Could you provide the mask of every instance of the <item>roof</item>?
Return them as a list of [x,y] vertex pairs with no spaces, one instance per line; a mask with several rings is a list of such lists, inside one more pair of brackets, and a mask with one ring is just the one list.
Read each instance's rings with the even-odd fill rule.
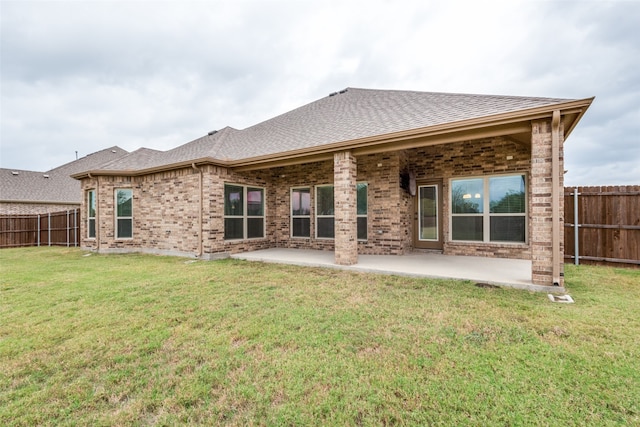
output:
[[[165,152],[138,150],[125,157],[101,166],[96,172],[136,172],[186,164],[192,162],[205,160],[230,165],[239,165],[252,159],[271,159],[303,152],[309,153],[351,142],[355,144],[366,140],[381,139],[402,133],[409,133],[508,116],[569,106],[579,100],[588,106],[592,99],[578,100],[553,98],[458,94],[409,91],[348,88],[243,130],[227,127]],[[581,113],[574,118],[576,123]]]
[[45,172],[0,168],[0,201],[6,202],[73,204],[80,204],[82,195],[79,182],[70,176],[73,174],[94,168],[129,153],[119,147],[115,146],[94,153]]

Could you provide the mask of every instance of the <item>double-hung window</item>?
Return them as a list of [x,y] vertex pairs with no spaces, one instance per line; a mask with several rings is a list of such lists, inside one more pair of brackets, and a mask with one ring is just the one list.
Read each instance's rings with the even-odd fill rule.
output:
[[237,239],[264,238],[265,217],[264,212],[264,188],[259,188],[239,185],[225,184],[224,191],[224,222],[225,226],[224,235],[226,240]]
[[492,176],[477,178],[451,179],[451,232],[452,240],[457,241],[504,242],[526,243],[526,186],[524,174],[516,175]]
[[311,207],[310,188],[293,188],[291,191],[291,237],[310,237],[310,223]]
[[[334,198],[334,185],[316,186],[316,237],[331,239],[335,238],[335,221]],[[366,240],[367,236],[368,212],[367,183],[358,183],[356,186],[357,198],[356,202],[357,214],[357,240]]]
[[115,191],[116,207],[116,238],[121,239],[128,238],[132,238],[133,226],[133,202],[132,189],[118,189]]
[[95,190],[88,190],[87,193],[87,238],[96,238],[96,197]]

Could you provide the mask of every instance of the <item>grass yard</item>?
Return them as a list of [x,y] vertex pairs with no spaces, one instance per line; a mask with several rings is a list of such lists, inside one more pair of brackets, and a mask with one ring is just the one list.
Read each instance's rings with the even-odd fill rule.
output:
[[1,249],[0,254],[0,425],[305,425],[589,425],[598,426],[640,424],[640,270],[567,265],[566,284],[576,304],[551,303],[545,294],[518,290],[479,288],[468,282],[408,278],[228,260],[209,262],[143,255],[98,255],[67,248]]

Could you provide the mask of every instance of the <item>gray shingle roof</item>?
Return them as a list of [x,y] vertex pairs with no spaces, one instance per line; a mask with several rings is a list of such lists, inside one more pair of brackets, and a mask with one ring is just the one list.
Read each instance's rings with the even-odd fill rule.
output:
[[107,162],[129,153],[119,147],[115,146],[110,148],[99,151],[45,172],[10,169],[0,169],[0,201],[25,202],[70,203],[80,203],[82,195],[79,181],[71,178],[71,174],[93,169]]
[[376,136],[503,114],[574,101],[569,99],[461,94],[349,88],[242,130],[227,127],[212,135],[206,135],[169,151],[149,153],[139,150],[123,158],[102,166],[100,170],[125,171],[142,170],[207,158],[221,160],[240,160],[283,153]]
[[287,113],[248,128],[237,134],[222,146],[220,152],[230,159],[242,159],[363,138],[421,128],[559,103],[568,101],[563,99],[436,93],[425,92],[363,89],[348,88],[346,92],[323,98]]

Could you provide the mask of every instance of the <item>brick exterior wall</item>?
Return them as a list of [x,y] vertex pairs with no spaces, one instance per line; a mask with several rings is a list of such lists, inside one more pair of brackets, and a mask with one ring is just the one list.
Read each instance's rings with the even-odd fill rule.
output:
[[[510,173],[525,173],[527,184],[530,180],[529,175],[531,160],[530,148],[524,144],[498,137],[472,141],[467,141],[408,150],[406,155],[409,160],[407,167],[415,172],[417,181],[431,179],[442,179],[443,205],[442,209],[444,241],[443,253],[450,255],[482,256],[503,258],[530,259],[530,248],[528,244],[481,243],[469,242],[452,242],[450,234],[450,178],[479,177],[491,175]],[[413,208],[403,211],[413,215]],[[529,212],[529,224],[531,221],[531,212]],[[532,195],[529,190],[529,201]],[[530,232],[527,239],[531,239]]]
[[[334,181],[333,168],[333,162],[329,160],[321,162],[282,167],[272,169],[272,185],[269,194],[273,197],[274,214],[272,220],[273,239],[277,247],[303,249],[328,250],[334,250],[334,240],[315,239],[315,187],[319,185],[333,185]],[[290,220],[290,194],[292,188],[309,188],[311,200],[310,237],[291,237]]]
[[[410,249],[410,216],[398,215],[398,212],[406,212],[407,206],[411,206],[411,199],[400,187],[399,171],[400,167],[400,159],[407,157],[401,152],[357,156],[357,182],[366,182],[368,186],[368,196],[367,241],[357,241],[359,254],[370,254],[374,255],[387,254],[401,255]],[[333,161],[320,162],[275,168],[272,171],[272,182],[270,194],[274,194],[275,212],[273,216],[273,239],[276,247],[324,250],[334,250],[335,244],[333,239],[315,239],[315,188],[320,185],[334,184]],[[291,237],[290,220],[290,193],[292,188],[310,188],[311,202],[311,234],[310,238]]]
[[[87,238],[86,219],[81,222],[82,248],[104,252],[142,252],[193,257],[214,258],[220,255],[267,248],[274,246],[265,233],[265,238],[244,240],[224,240],[224,183],[265,187],[266,200],[265,207],[267,229],[275,211],[275,197],[269,198],[268,182],[271,176],[270,172],[253,172],[240,174],[213,166],[203,166],[197,169],[187,168],[135,177],[122,177],[100,176],[82,180],[83,195],[90,189],[96,190],[97,198],[96,227],[97,238]],[[133,192],[133,239],[116,239],[114,219],[115,189],[131,188]],[[83,196],[82,213],[86,212],[86,196]]]
[[[102,177],[85,178],[82,182],[83,193],[92,188],[97,190],[97,239],[86,239],[86,220],[81,223],[82,247],[104,252],[135,251],[213,258],[227,254],[276,247],[329,250],[335,250],[336,240],[315,238],[315,188],[319,185],[333,184],[340,172],[341,162],[335,167],[332,159],[318,162],[246,172],[239,172],[211,165],[182,169],[136,177]],[[355,174],[357,182],[368,182],[367,241],[357,241],[357,254],[390,254],[401,255],[413,249],[414,197],[400,187],[400,173],[409,170],[414,171],[417,180],[442,179],[444,254],[530,259],[534,257],[534,283],[547,284],[549,264],[548,253],[550,205],[549,199],[550,137],[546,121],[534,123],[533,146],[504,138],[491,138],[423,147],[404,151],[345,157],[346,177]],[[506,173],[524,173],[527,181],[528,195],[528,242],[524,244],[505,244],[452,242],[450,238],[450,178],[477,177]],[[244,240],[224,240],[224,187],[225,183],[260,187],[265,189],[265,238]],[[309,187],[311,197],[310,234],[309,238],[291,237],[290,207],[291,189],[295,187]],[[114,238],[114,192],[115,188],[133,188],[133,239],[119,239]],[[343,200],[336,200],[336,207],[344,202],[355,211],[355,192],[348,191]],[[343,230],[349,243],[355,238],[355,229]],[[86,197],[83,195],[82,212],[86,212]],[[354,252],[347,248],[347,255],[353,258]],[[534,166],[532,171],[532,153],[534,157]]]
[[[83,193],[91,189],[96,190],[96,239],[87,239],[86,221],[82,221],[81,230],[82,246],[103,252],[117,252],[142,251],[161,254],[180,255],[197,255],[199,244],[199,179],[197,171],[190,168],[176,170],[135,177],[122,177],[102,176],[82,180]],[[118,239],[115,235],[115,189],[132,189],[133,199],[133,237],[129,239]],[[86,196],[83,196],[82,213],[86,212]]]
[[[272,194],[271,171],[267,169],[240,173],[220,167],[208,166],[202,168],[205,183],[204,188],[205,207],[204,232],[204,248],[205,258],[232,253],[238,253],[274,247],[273,241],[269,238],[273,233],[273,225],[275,209],[275,199]],[[265,238],[230,240],[224,240],[224,184],[233,184],[265,188]]]
[[57,204],[35,203],[2,202],[0,205],[0,215],[19,215],[42,214],[58,212],[75,209],[81,206],[78,204]]

